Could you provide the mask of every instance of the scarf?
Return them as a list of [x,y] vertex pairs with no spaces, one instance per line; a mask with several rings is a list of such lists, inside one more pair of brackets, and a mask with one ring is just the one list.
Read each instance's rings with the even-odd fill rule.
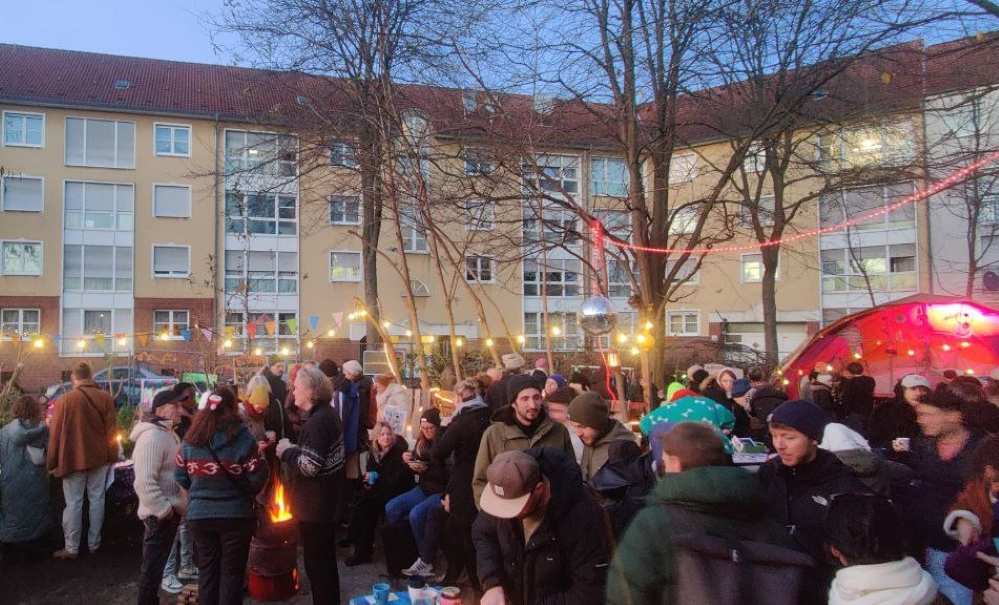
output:
[[832,583],[829,594],[829,605],[929,605],[935,600],[937,593],[937,585],[930,575],[910,556],[900,560],[879,564],[851,566],[839,570]]

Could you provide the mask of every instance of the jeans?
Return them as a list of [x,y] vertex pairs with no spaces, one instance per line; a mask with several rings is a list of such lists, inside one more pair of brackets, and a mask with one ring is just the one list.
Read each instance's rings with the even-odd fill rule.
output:
[[62,521],[65,540],[65,551],[77,554],[80,547],[84,493],[89,501],[89,522],[88,543],[89,551],[94,552],[100,547],[102,527],[104,518],[106,483],[109,466],[103,465],[94,469],[72,473],[63,478],[62,484],[66,506],[63,512]]
[[926,550],[926,569],[939,586],[939,593],[948,598],[953,605],[972,605],[973,599],[973,591],[952,579],[946,573],[944,567],[948,553],[931,548]]
[[255,519],[206,519],[202,520],[189,520],[188,525],[194,540],[198,569],[199,601],[200,605],[241,605],[243,601],[246,568],[249,554],[250,542],[256,523]]
[[441,538],[449,516],[442,506],[431,507],[427,512],[426,519],[424,526],[424,540],[416,542],[421,560],[432,564],[436,557],[438,551]]
[[145,529],[143,539],[143,547],[138,594],[138,605],[159,605],[159,591],[164,567],[171,550],[177,529],[179,517],[175,514],[165,520],[158,520],[155,516],[147,517],[143,522]]
[[439,506],[443,496],[439,493],[427,495],[417,486],[412,489],[388,501],[385,507],[387,524],[396,524],[400,522],[408,515],[409,520],[413,535],[418,547],[423,543],[425,526],[428,513],[434,506]]
[[337,526],[334,522],[322,523],[300,522],[299,527],[303,548],[303,557],[305,569],[311,588],[313,605],[340,605],[339,578],[336,557],[335,532]]
[[187,525],[186,521],[182,521],[179,526],[175,539],[163,572],[163,577],[176,576],[181,569],[188,567],[193,567],[193,557],[192,540]]

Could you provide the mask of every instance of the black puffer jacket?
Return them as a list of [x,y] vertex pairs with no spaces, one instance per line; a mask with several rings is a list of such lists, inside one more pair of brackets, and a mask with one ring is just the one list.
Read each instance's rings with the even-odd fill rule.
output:
[[376,459],[373,446],[367,457],[366,472],[378,472],[378,478],[371,490],[371,494],[380,501],[385,502],[411,489],[414,485],[414,472],[402,461],[402,454],[408,450],[408,443],[403,436],[397,435],[395,441],[380,459]]
[[431,455],[436,442],[440,440],[447,431],[444,427],[438,427],[434,441],[428,442],[421,436],[413,448],[412,455],[413,461],[424,462],[427,466],[423,472],[418,473],[421,490],[427,495],[443,493],[448,481],[448,472],[446,460],[435,460]]
[[634,517],[646,504],[646,498],[656,483],[656,476],[652,466],[652,452],[647,452],[637,456],[629,455],[635,451],[625,442],[611,443],[611,455],[608,462],[590,479],[590,485],[603,499],[602,505],[608,513],[615,537],[620,539]]
[[755,440],[764,442],[769,445],[771,441],[767,425],[770,414],[780,405],[789,399],[787,394],[775,387],[767,385],[754,391],[750,400],[751,426],[751,437]]
[[432,460],[438,464],[443,464],[450,458],[452,462],[450,475],[445,492],[449,495],[450,513],[467,526],[473,522],[477,512],[472,487],[475,461],[483,434],[490,423],[491,410],[479,398],[467,404],[454,416],[443,435],[437,438],[431,453]]
[[317,403],[308,413],[300,435],[299,444],[284,451],[281,459],[285,464],[291,479],[291,496],[293,513],[298,520],[309,522],[321,522],[330,520],[331,511],[335,510],[343,489],[344,447],[340,420],[331,406]]
[[508,603],[516,605],[597,605],[604,602],[606,578],[610,555],[609,529],[603,512],[599,505],[584,487],[579,468],[569,456],[560,450],[549,448],[525,450],[538,460],[542,475],[551,483],[551,499],[542,522],[525,546],[521,521],[499,519],[481,511],[473,527],[473,539],[477,556],[479,578],[484,591],[502,585]]

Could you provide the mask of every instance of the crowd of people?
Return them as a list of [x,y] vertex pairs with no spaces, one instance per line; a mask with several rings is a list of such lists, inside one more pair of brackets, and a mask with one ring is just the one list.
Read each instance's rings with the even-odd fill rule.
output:
[[[372,564],[380,535],[388,576],[417,576],[468,586],[484,605],[569,603],[627,605],[675,603],[999,604],[999,381],[949,374],[936,378],[913,373],[899,379],[892,397],[877,396],[875,381],[858,361],[834,375],[823,367],[802,379],[796,400],[760,368],[707,370],[697,365],[661,390],[651,386],[655,406],[635,423],[580,371],[567,378],[551,371],[543,357],[530,366],[521,354],[507,353],[500,367],[449,385],[450,406],[417,408],[408,439],[391,409],[414,409],[411,393],[389,376],[367,377],[358,361],[294,364],[276,359],[240,387],[220,386],[198,399],[194,385],[182,383],[156,393],[130,431],[139,517],[144,527],[138,603],[158,603],[160,589],[174,593],[196,577],[201,604],[242,603],[250,544],[278,480],[288,488],[314,604],[340,603],[338,559],[348,566]],[[0,543],[29,544],[49,532],[49,475],[60,479],[66,504],[62,517],[63,547],[53,554],[59,560],[81,556],[83,503],[89,502],[86,551],[100,550],[109,466],[121,457],[114,402],[82,362],[72,372],[73,389],[59,399],[49,420],[36,397],[24,396],[13,404],[14,420],[0,431]],[[745,452],[772,451],[762,460]]]

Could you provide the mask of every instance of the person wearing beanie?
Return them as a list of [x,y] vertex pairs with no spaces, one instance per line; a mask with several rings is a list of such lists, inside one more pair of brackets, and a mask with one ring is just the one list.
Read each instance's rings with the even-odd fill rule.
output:
[[501,355],[503,366],[502,375],[497,379],[488,387],[484,398],[491,411],[494,413],[510,403],[509,394],[509,383],[512,378],[521,375],[523,367],[526,363],[523,357],[517,353],[513,352]]
[[539,447],[550,447],[564,451],[571,458],[575,456],[568,430],[561,424],[552,420],[545,410],[542,397],[543,384],[531,375],[516,374],[509,377],[507,381],[508,396],[506,405],[493,414],[492,422],[483,435],[476,459],[473,477],[473,492],[477,505],[487,482],[486,471],[496,456],[504,452]]
[[635,435],[618,420],[610,417],[607,402],[595,392],[592,391],[576,396],[569,405],[568,417],[574,431],[584,446],[580,464],[584,481],[589,481],[610,459],[609,453],[612,444],[619,441],[630,443],[633,447],[633,451],[618,452],[623,458],[634,458],[641,454],[637,444]]
[[829,420],[827,414],[814,403],[804,400],[792,400],[779,405],[769,417],[769,430],[777,456],[759,468],[758,478],[768,501],[767,509],[770,518],[785,528],[801,550],[818,562],[818,566],[806,573],[802,600],[804,604],[825,603],[834,571],[828,564],[824,546],[823,524],[830,502],[835,495],[845,493],[869,493],[869,491],[833,453],[818,447]]
[[584,448],[584,444],[570,424],[568,411],[569,405],[578,394],[574,389],[567,384],[547,396],[545,400],[545,408],[548,415],[553,421],[563,425],[568,431],[577,464],[581,462]]
[[558,374],[552,374],[545,379],[544,386],[544,397],[547,399],[549,395],[556,391],[558,389],[568,386],[568,383],[562,375]]

